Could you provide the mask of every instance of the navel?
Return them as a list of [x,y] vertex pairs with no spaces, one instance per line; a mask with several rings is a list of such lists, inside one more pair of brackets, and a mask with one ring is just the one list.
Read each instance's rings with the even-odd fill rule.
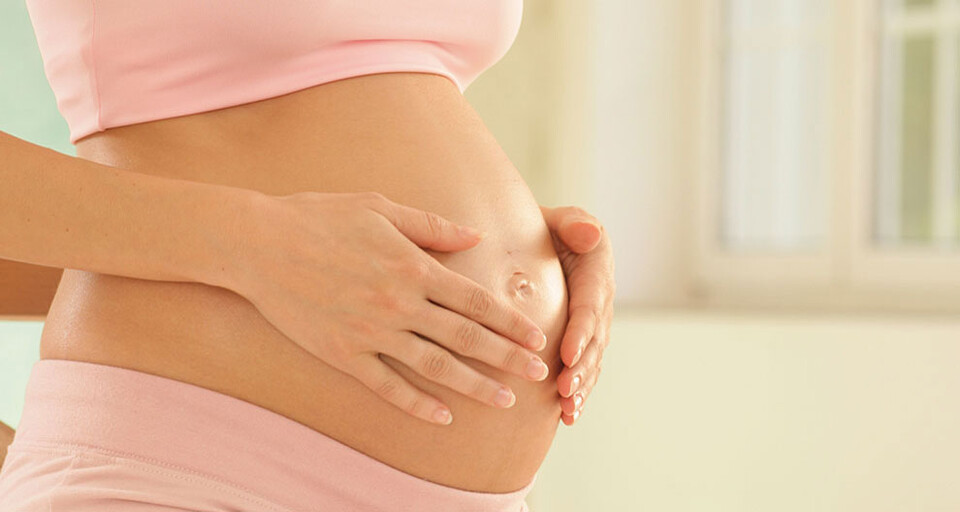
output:
[[515,271],[511,276],[508,282],[509,290],[513,297],[519,300],[526,300],[538,296],[538,288],[536,283],[527,273],[520,271]]

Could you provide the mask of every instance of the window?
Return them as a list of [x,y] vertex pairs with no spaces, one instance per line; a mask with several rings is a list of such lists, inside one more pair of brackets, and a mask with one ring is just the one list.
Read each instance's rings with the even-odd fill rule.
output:
[[829,7],[824,0],[794,0],[777,2],[769,0],[741,0],[729,2],[723,14],[726,28],[722,37],[724,61],[722,138],[723,150],[722,161],[721,232],[725,245],[731,250],[803,251],[823,245],[827,232],[825,179],[828,173],[827,143],[831,140],[828,103],[830,66],[829,29]]
[[960,0],[721,0],[705,3],[702,84],[702,145],[698,167],[697,288],[704,301],[731,304],[885,308],[918,307],[922,309],[960,311],[960,107]]
[[960,116],[960,77],[957,72],[960,67],[960,2],[956,0],[884,0],[881,21],[881,66],[880,80],[878,170],[875,233],[877,242],[884,245],[912,245],[950,248],[960,241],[960,182],[957,178],[960,146],[958,123]]

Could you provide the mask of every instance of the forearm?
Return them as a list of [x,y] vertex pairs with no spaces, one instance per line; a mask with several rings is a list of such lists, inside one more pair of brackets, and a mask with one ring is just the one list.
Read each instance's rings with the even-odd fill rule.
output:
[[154,176],[124,170],[61,154],[0,132],[0,258],[52,267],[76,269],[143,279],[171,281],[194,281],[217,285],[225,283],[242,237],[239,231],[264,195],[252,190]]
[[14,430],[10,427],[2,422],[0,422],[0,468],[2,468],[7,452],[7,447],[12,443],[14,435]]

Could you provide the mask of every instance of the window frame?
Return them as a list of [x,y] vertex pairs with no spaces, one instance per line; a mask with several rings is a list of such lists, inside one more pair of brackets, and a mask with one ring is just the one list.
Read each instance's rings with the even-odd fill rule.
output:
[[699,144],[691,193],[696,202],[694,221],[695,252],[692,289],[694,301],[706,305],[762,308],[900,310],[960,313],[960,248],[948,252],[936,247],[881,247],[874,243],[873,208],[879,138],[879,106],[881,42],[881,0],[834,1],[829,24],[833,58],[828,107],[833,121],[832,142],[827,146],[828,220],[825,246],[805,254],[766,254],[725,251],[719,236],[723,164],[724,54],[724,0],[701,2],[698,117]]

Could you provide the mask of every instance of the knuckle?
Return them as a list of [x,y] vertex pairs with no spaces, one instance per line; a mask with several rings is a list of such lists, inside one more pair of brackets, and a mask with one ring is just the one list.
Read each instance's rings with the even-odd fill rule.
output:
[[[374,335],[377,330],[373,322],[371,322],[369,318],[358,316],[352,316],[343,320],[348,326],[351,336],[358,336],[362,338],[368,338]],[[339,346],[344,349],[348,349],[352,344],[350,341],[343,338],[339,338],[338,341]]]
[[524,316],[518,312],[512,311],[509,315],[509,326],[510,332],[518,332],[525,327],[526,322]]
[[402,301],[400,297],[388,290],[379,290],[373,294],[372,301],[380,310],[397,311],[402,307]]
[[591,326],[596,326],[598,321],[598,314],[596,310],[591,307],[584,306],[583,309],[586,315],[587,320]]
[[427,377],[433,380],[439,379],[447,375],[450,371],[452,367],[452,363],[451,356],[443,350],[432,350],[422,358],[421,367],[422,373]]
[[382,203],[387,201],[386,197],[382,193],[374,191],[365,191],[359,193],[363,200],[369,203]]
[[570,310],[570,316],[572,320],[576,321],[578,326],[584,329],[586,334],[590,334],[592,336],[596,328],[598,316],[596,310],[591,306],[584,304],[580,304]]
[[419,396],[414,395],[411,399],[407,401],[406,405],[404,406],[404,410],[408,413],[412,415],[418,415],[418,412],[422,409],[423,401]]
[[341,361],[346,361],[350,356],[349,349],[354,345],[344,337],[336,337],[330,340],[328,354],[328,358],[335,362]]
[[396,403],[399,399],[403,389],[398,377],[386,377],[377,384],[374,390],[379,396],[390,402]]
[[524,352],[518,348],[509,348],[504,358],[502,367],[505,369],[522,369],[523,363],[527,358],[525,352]]
[[424,217],[424,225],[429,236],[433,239],[440,239],[443,233],[443,223],[440,217],[430,212],[421,212]]
[[601,359],[601,355],[599,350],[596,346],[596,344],[591,344],[590,348],[586,352],[584,355],[587,359],[587,368],[594,368],[600,363]]
[[430,263],[423,258],[411,258],[404,263],[400,268],[400,272],[409,279],[419,281],[425,279],[430,273]]
[[481,317],[489,313],[493,305],[493,298],[487,290],[477,287],[473,287],[468,293],[467,302],[466,306],[469,314],[475,315]]
[[475,387],[475,395],[478,399],[491,404],[496,404],[499,391],[507,386],[495,380],[487,378],[478,378]]
[[592,392],[596,385],[598,381],[598,376],[595,372],[592,378],[591,378],[589,383],[588,384],[585,389],[585,394],[584,398]]
[[480,347],[482,339],[482,331],[480,326],[474,322],[468,321],[463,321],[457,329],[456,338],[457,343],[460,353],[467,355],[476,354]]
[[498,388],[490,385],[487,380],[481,377],[477,377],[472,379],[470,396],[486,402],[492,402],[494,399]]

